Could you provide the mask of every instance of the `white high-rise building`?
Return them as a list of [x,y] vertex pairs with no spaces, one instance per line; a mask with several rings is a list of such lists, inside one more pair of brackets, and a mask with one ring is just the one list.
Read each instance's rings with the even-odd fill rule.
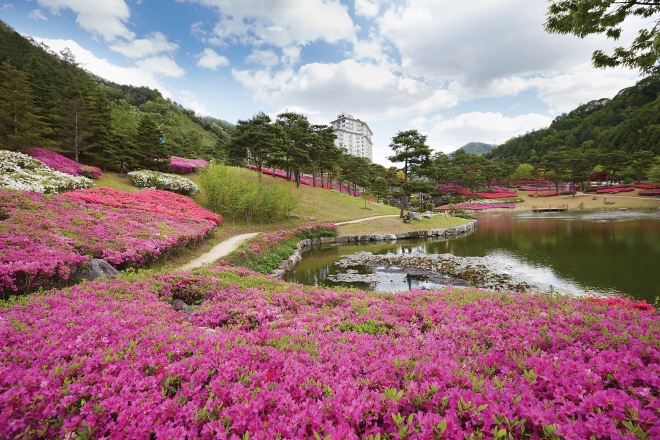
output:
[[365,157],[372,161],[372,145],[371,137],[373,134],[367,123],[359,119],[355,119],[353,115],[344,112],[339,114],[336,120],[330,123],[334,130],[337,136],[334,143],[341,148],[346,148],[348,153],[360,157]]

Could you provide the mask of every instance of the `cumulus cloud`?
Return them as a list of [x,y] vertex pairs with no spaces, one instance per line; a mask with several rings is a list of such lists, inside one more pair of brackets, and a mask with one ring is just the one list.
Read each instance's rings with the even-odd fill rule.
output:
[[111,63],[106,59],[98,58],[90,51],[82,47],[73,40],[55,39],[46,39],[38,37],[32,37],[38,42],[42,42],[56,52],[68,47],[75,56],[78,63],[84,68],[95,74],[114,82],[121,84],[128,84],[136,86],[145,86],[158,89],[166,97],[172,96],[162,82],[162,78],[170,76],[177,77],[183,75],[184,71],[172,60],[166,57],[149,58],[138,62],[135,66],[123,67]]
[[181,90],[175,94],[174,98],[186,108],[192,109],[198,114],[203,115],[207,115],[208,111],[205,105],[199,101],[195,94],[191,91],[187,90]]
[[0,6],[0,10],[4,11],[8,11],[12,9],[13,9],[14,5],[9,3],[4,3]]
[[266,66],[274,66],[279,64],[279,58],[276,53],[272,50],[260,50],[254,49],[252,53],[246,57],[245,62],[255,64],[260,64]]
[[107,41],[114,41],[118,36],[131,41],[136,35],[128,29],[125,24],[130,19],[130,9],[124,0],[37,0],[41,7],[49,9],[51,13],[57,15],[61,10],[70,9],[76,16],[76,21],[82,28],[91,33],[99,35]]
[[289,68],[271,75],[268,70],[249,71],[233,69],[234,78],[258,97],[276,107],[295,105],[304,108],[315,108],[325,114],[334,115],[336,111],[351,108],[352,112],[362,114],[366,118],[379,119],[408,116],[412,114],[424,114],[456,105],[457,99],[446,90],[433,88],[413,78],[395,75],[387,67],[371,63],[359,63],[353,60],[345,60],[338,63],[314,63],[303,65],[296,73]]
[[226,57],[222,56],[217,53],[212,49],[206,48],[202,53],[198,54],[199,60],[196,66],[207,68],[215,71],[218,67],[225,66],[229,65],[229,61]]
[[439,116],[434,117],[429,120],[420,116],[408,123],[412,126],[427,133],[429,137],[428,142],[433,149],[447,153],[455,150],[469,142],[476,141],[487,143],[501,143],[513,137],[535,129],[546,127],[551,123],[552,118],[548,116],[534,113],[520,115],[513,117],[508,117],[498,112],[472,112],[462,114],[450,119],[444,119]]
[[48,20],[48,19],[43,12],[39,9],[35,9],[28,13],[27,17],[32,19],[39,20]]
[[122,54],[130,58],[144,58],[142,57],[157,55],[161,53],[173,52],[177,50],[179,46],[168,41],[166,36],[159,32],[155,32],[143,39],[138,39],[128,42],[118,42],[109,46],[111,50]]
[[380,0],[354,0],[354,9],[356,14],[368,18],[372,18],[378,15],[380,8]]
[[347,7],[338,0],[187,0],[218,10],[220,18],[214,29],[215,36],[225,41],[236,39],[244,43],[255,44],[269,44],[280,47],[303,45],[316,40],[322,40],[332,44],[342,40],[349,40],[354,37],[356,29],[347,11]]

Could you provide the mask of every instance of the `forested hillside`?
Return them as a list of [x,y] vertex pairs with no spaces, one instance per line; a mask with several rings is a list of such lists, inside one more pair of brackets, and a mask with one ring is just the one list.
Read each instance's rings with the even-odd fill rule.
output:
[[489,151],[493,148],[493,145],[480,142],[469,142],[457,150],[462,150],[469,154],[476,154],[478,155],[483,154]]
[[94,160],[101,165],[138,163],[145,155],[154,159],[175,156],[209,159],[225,157],[225,145],[233,129],[233,124],[210,117],[203,117],[162,96],[158,90],[113,83],[90,73],[79,67],[70,52],[55,53],[46,46],[25,38],[0,20],[0,144],[15,150],[42,146],[68,153],[74,159]]
[[645,150],[660,155],[660,99],[657,95],[660,91],[660,78],[652,76],[638,82],[635,86],[621,90],[613,99],[603,99],[592,101],[556,118],[548,128],[533,131],[511,139],[486,154],[488,158],[501,158],[514,157],[523,162],[527,162],[534,157],[541,157],[558,148],[565,147],[572,149],[580,148],[584,151],[595,148],[604,153],[620,150],[628,154]]

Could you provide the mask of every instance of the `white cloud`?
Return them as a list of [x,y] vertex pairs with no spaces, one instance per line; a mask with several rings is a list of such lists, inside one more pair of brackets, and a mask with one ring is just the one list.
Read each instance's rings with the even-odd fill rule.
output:
[[9,3],[5,3],[0,6],[0,10],[4,11],[8,11],[12,9],[13,9],[14,5]]
[[35,9],[28,13],[27,17],[32,19],[41,20],[48,20],[48,19],[40,9]]
[[131,67],[124,67],[113,64],[107,60],[96,57],[91,51],[83,48],[73,40],[53,39],[46,39],[38,37],[32,37],[38,42],[42,42],[56,52],[68,47],[75,56],[80,66],[101,77],[120,84],[128,84],[136,86],[145,86],[158,89],[166,97],[172,96],[162,81],[162,77],[171,76],[181,76],[184,71],[168,58],[162,57],[146,59]]
[[234,69],[232,72],[236,80],[249,90],[253,91],[256,97],[275,107],[292,106],[317,109],[329,118],[338,111],[350,108],[353,113],[360,114],[365,118],[380,119],[408,117],[415,114],[424,114],[456,105],[458,99],[446,90],[433,88],[424,83],[412,78],[393,74],[387,67],[371,63],[359,63],[353,60],[345,60],[338,63],[313,63],[302,66],[296,73],[290,69],[285,69],[272,75],[268,70],[247,71]]
[[252,53],[246,57],[245,62],[250,63],[256,64],[260,64],[266,66],[274,66],[279,64],[279,58],[276,53],[272,50],[260,50],[254,49]]
[[355,0],[354,5],[355,13],[358,15],[363,16],[367,18],[372,18],[378,15],[380,8],[380,0]]
[[216,36],[225,41],[239,40],[245,43],[258,44],[265,43],[280,47],[288,47],[294,45],[304,45],[312,41],[321,40],[331,43],[354,38],[356,30],[345,5],[337,0],[189,0],[216,9],[220,15],[220,19],[213,30]]
[[455,150],[469,142],[476,141],[488,143],[501,143],[513,137],[535,129],[546,127],[551,123],[552,118],[548,116],[534,113],[520,115],[513,117],[507,117],[498,112],[472,112],[459,115],[451,119],[445,120],[438,116],[434,117],[429,120],[422,118],[417,118],[409,122],[410,125],[423,131],[427,131],[429,137],[428,144],[437,151],[450,152]]
[[155,32],[147,37],[142,39],[138,39],[128,42],[119,42],[109,46],[111,50],[122,54],[130,58],[143,58],[143,57],[156,55],[165,52],[173,52],[177,50],[179,46],[168,41],[166,36],[159,32]]
[[218,54],[212,49],[206,48],[202,53],[198,54],[199,60],[197,66],[206,68],[210,69],[214,71],[219,67],[229,65],[229,60],[225,57]]
[[188,90],[181,90],[175,94],[176,101],[180,103],[186,108],[192,109],[198,114],[203,115],[207,115],[208,111],[205,105],[201,103],[193,92]]
[[163,56],[146,58],[136,62],[136,66],[141,69],[151,73],[161,75],[167,77],[181,77],[185,74],[185,70],[178,66],[175,61],[168,57]]
[[124,0],[38,0],[39,5],[44,8],[48,8],[53,14],[59,14],[60,10],[69,9],[77,15],[76,21],[80,27],[91,33],[100,35],[107,41],[114,41],[117,37],[122,37],[128,40],[132,40],[136,35],[125,26],[130,17],[130,9]]

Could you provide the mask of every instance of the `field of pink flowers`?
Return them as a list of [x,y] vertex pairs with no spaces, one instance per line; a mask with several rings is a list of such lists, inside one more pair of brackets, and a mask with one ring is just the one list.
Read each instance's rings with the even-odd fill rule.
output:
[[[483,210],[492,209],[515,209],[516,205],[513,203],[462,203],[454,205],[454,209],[462,209],[479,211]],[[435,208],[434,207],[434,211],[446,211],[450,210],[449,205],[442,205]]]
[[[354,191],[345,185],[340,186],[339,184],[335,183],[330,184],[330,183],[324,181],[324,187],[321,187],[321,182],[320,178],[316,178],[316,187],[322,189],[333,189],[338,190],[344,193],[357,197],[361,197],[362,193],[359,191]],[[273,170],[273,169],[262,168],[262,174],[273,175],[280,178],[286,178],[287,176],[286,172],[282,170],[277,169]],[[300,183],[307,186],[313,186],[314,183],[312,178],[305,176],[300,176]],[[257,167],[253,165],[248,165],[247,168],[256,171]]]
[[200,159],[190,159],[173,156],[170,159],[170,172],[178,174],[189,174],[194,172],[198,169],[207,167],[209,165],[207,161]]
[[[611,439],[660,438],[660,319],[654,311],[641,310],[624,299],[609,304],[543,295],[491,293],[466,288],[390,294],[318,289],[255,276],[249,270],[224,267],[219,271],[140,276],[129,279],[90,283],[30,298],[0,309],[0,333],[5,349],[0,351],[0,438],[267,439],[343,438],[348,439],[522,438]],[[199,305],[187,321],[166,302],[176,298]]]
[[51,169],[75,176],[84,176],[89,178],[96,179],[102,176],[102,172],[99,168],[92,166],[80,164],[53,151],[39,148],[34,148],[24,153],[42,162]]
[[71,199],[116,208],[141,210],[146,211],[180,217],[210,220],[217,224],[221,224],[223,220],[221,216],[199,206],[189,197],[166,191],[147,188],[134,193],[126,193],[106,187],[68,192],[61,195]]
[[11,292],[23,293],[41,286],[48,287],[66,280],[92,258],[100,258],[119,268],[142,265],[195,240],[202,238],[217,225],[210,220],[186,218],[133,209],[119,209],[79,202],[60,196],[0,189],[0,276],[0,296],[5,296]]

